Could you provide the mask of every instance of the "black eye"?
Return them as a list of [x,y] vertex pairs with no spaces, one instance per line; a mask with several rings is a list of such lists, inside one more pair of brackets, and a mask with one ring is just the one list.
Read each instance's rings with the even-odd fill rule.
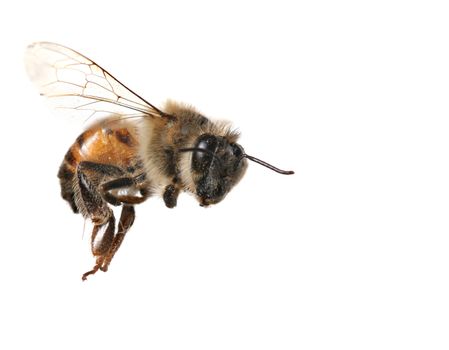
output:
[[216,137],[211,135],[206,134],[199,137],[196,144],[195,148],[203,149],[206,151],[194,151],[192,157],[192,166],[193,170],[200,171],[204,171],[210,166],[212,162],[213,156],[216,150],[218,142]]

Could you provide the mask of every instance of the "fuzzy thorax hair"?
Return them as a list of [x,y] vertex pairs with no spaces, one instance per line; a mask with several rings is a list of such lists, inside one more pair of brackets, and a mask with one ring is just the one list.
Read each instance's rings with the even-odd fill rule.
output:
[[[140,132],[140,154],[148,179],[152,183],[152,187],[160,191],[172,182],[175,176],[179,176],[182,186],[185,191],[194,192],[195,188],[191,172],[191,162],[192,156],[191,152],[178,153],[178,149],[185,148],[194,147],[199,136],[205,134],[210,134],[223,137],[230,143],[235,143],[239,137],[239,132],[232,128],[231,123],[226,121],[212,121],[200,113],[192,106],[176,102],[170,100],[165,103],[163,112],[176,118],[168,121],[163,118],[149,118],[144,120]],[[171,152],[174,157],[167,156]]]

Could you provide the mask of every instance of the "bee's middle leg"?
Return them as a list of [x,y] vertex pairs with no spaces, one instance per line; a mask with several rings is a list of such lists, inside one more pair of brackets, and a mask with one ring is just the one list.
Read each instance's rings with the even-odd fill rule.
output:
[[[143,202],[150,196],[150,192],[147,187],[146,183],[140,183],[136,181],[136,178],[128,177],[122,177],[103,183],[100,187],[101,195],[107,202],[113,205],[127,204],[130,205],[139,204]],[[122,190],[125,192],[121,194],[116,193],[115,195],[111,192],[115,190]]]

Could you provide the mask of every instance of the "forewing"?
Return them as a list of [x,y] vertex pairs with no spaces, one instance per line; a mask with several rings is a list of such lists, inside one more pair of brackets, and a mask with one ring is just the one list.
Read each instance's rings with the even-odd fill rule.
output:
[[26,51],[25,62],[27,72],[30,78],[38,88],[41,95],[45,96],[56,109],[64,110],[70,114],[83,116],[89,119],[112,115],[117,115],[121,117],[147,116],[156,117],[170,117],[161,111],[122,84],[109,73],[94,62],[82,55],[66,47],[57,44],[46,42],[38,42],[29,46]]

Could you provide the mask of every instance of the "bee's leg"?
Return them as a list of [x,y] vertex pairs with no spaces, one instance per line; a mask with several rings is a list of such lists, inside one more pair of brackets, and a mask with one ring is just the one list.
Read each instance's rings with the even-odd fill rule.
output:
[[[101,193],[104,199],[108,202],[114,205],[127,204],[133,205],[134,204],[139,204],[145,201],[150,195],[150,191],[142,184],[136,184],[135,179],[129,177],[117,178],[119,179],[112,180],[101,185]],[[115,190],[123,190],[123,194],[114,194],[110,191]]]
[[[109,181],[101,185],[101,192],[104,199],[110,203],[117,205],[118,204],[123,204],[123,206],[117,232],[115,236],[111,247],[105,258],[100,270],[107,271],[109,265],[120,246],[126,234],[133,224],[135,217],[135,211],[133,205],[141,203],[147,199],[150,195],[147,182],[137,178],[126,178],[126,177]],[[114,190],[122,190],[124,194],[115,193]]]
[[134,207],[130,205],[124,205],[121,214],[120,220],[118,224],[118,230],[113,240],[112,245],[109,251],[105,257],[100,268],[102,271],[106,272],[110,263],[112,260],[115,254],[118,250],[126,234],[132,225],[135,218],[135,214]]
[[[82,275],[82,279],[86,280],[88,275],[94,274],[100,269],[104,262],[107,254],[110,250],[113,245],[115,225],[115,218],[112,212],[110,218],[106,224],[102,225],[95,225],[92,232],[91,241],[91,249],[94,256],[96,256],[96,263],[93,268],[93,269],[87,272]],[[101,229],[105,229],[99,242],[95,242],[96,237],[98,233]]]
[[[85,280],[89,274],[94,274],[102,265],[106,254],[110,251],[113,242],[115,227],[115,219],[112,211],[97,189],[96,184],[106,175],[101,171],[94,167],[102,166],[94,163],[82,162],[77,169],[77,176],[78,198],[81,203],[82,211],[84,216],[90,218],[94,225],[91,238],[91,246],[93,255],[96,257],[96,263],[92,270],[83,274],[82,279]],[[96,243],[96,238],[99,232],[103,232],[100,240]]]
[[[137,204],[142,202],[147,199],[150,194],[147,182],[139,177],[134,178],[128,177],[124,177],[125,173],[121,169],[111,165],[107,165],[89,162],[82,162],[78,168],[79,185],[81,197],[88,216],[95,225],[92,234],[92,252],[97,258],[94,268],[83,275],[83,281],[88,275],[96,273],[99,269],[106,272],[112,259],[119,248],[127,232],[133,224],[135,216],[135,212],[132,204]],[[107,204],[118,205],[124,204],[118,226],[117,232],[114,236],[115,220],[112,211]],[[95,242],[96,235],[104,228],[103,236],[99,242]],[[116,178],[101,184],[102,179],[116,177]],[[124,194],[114,193],[113,190],[123,190]]]
[[173,208],[177,205],[177,200],[180,190],[175,184],[171,184],[167,186],[166,185],[163,195],[163,199],[165,203],[165,205],[169,208]]
[[[126,234],[134,222],[135,214],[133,204],[138,204],[143,202],[149,197],[150,193],[145,183],[136,181],[132,178],[125,177],[109,181],[99,186],[101,197],[106,201],[114,205],[119,205],[124,204],[118,225],[117,233],[113,236],[113,228],[108,234],[104,245],[100,245],[105,248],[94,253],[102,254],[97,259],[97,263],[92,271],[96,271],[99,269],[106,272],[115,254],[120,247]],[[113,190],[124,190],[125,194],[128,190],[129,194],[121,195],[111,192]],[[140,194],[138,197],[136,193]]]

